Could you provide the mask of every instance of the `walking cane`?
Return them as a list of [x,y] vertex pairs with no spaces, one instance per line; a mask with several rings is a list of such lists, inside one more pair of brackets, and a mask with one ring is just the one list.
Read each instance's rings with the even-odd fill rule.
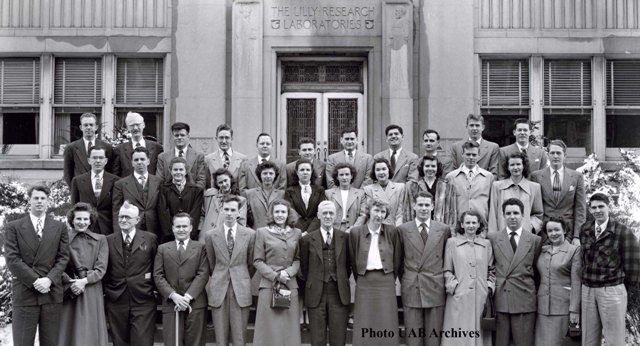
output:
[[175,332],[176,336],[175,343],[176,346],[179,346],[179,312],[176,305],[175,309],[174,307],[175,313]]

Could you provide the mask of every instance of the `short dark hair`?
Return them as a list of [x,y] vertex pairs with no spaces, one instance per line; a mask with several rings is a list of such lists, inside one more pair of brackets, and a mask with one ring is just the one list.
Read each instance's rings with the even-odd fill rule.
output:
[[523,171],[522,175],[526,178],[529,174],[529,167],[528,156],[522,152],[518,151],[518,152],[511,153],[503,163],[503,168],[507,175],[507,178],[509,178],[511,173],[510,174],[509,167],[509,161],[512,159],[521,159],[522,161],[523,167]]
[[273,139],[270,134],[262,132],[262,133],[259,134],[256,138],[256,145],[258,142],[260,137],[265,136],[269,137],[272,143],[273,141]]
[[461,215],[457,223],[456,230],[456,232],[460,234],[464,234],[465,232],[464,228],[462,226],[463,221],[464,223],[464,218],[467,216],[474,216],[477,218],[479,225],[477,230],[476,231],[476,235],[478,235],[484,232],[486,221],[485,221],[483,216],[477,211],[473,209],[465,211],[461,214]]
[[230,194],[230,195],[225,196],[222,201],[223,206],[225,203],[236,202],[238,206],[239,209],[240,207],[241,201],[239,197],[238,196],[234,194]]
[[[212,184],[214,188],[219,189],[219,186],[217,182],[217,178],[222,175],[227,175],[230,179],[230,193],[233,194],[238,194],[236,181],[232,173],[227,169],[223,168],[218,168],[212,175]],[[260,176],[258,175],[258,176],[260,180]]]
[[528,126],[531,131],[532,125],[528,118],[519,118],[514,121],[514,129],[518,127],[516,126],[520,124],[524,124],[528,125]]
[[600,201],[608,205],[609,205],[610,201],[610,198],[606,194],[598,192],[599,193],[594,193],[589,199],[589,206],[591,206],[591,203],[594,201]]
[[85,118],[93,118],[97,123],[97,117],[94,113],[88,112],[84,112],[80,117],[80,122]]
[[566,236],[568,229],[569,228],[567,223],[564,218],[556,217],[550,217],[548,220],[544,221],[542,229],[545,234],[547,229],[547,224],[551,222],[555,222],[560,224]]
[[177,122],[171,125],[171,133],[182,130],[186,130],[187,133],[190,133],[190,127],[187,123],[181,122]]
[[295,163],[295,173],[293,176],[294,184],[297,184],[299,181],[299,177],[298,179],[297,173],[299,166],[303,164],[309,164],[311,168],[311,172],[310,181],[312,185],[315,179],[315,172],[313,168],[313,164],[311,160],[304,158],[299,158]]
[[342,129],[340,136],[341,139],[344,135],[344,134],[349,133],[355,133],[357,136],[357,130],[353,128],[347,128],[343,130]]
[[355,167],[352,165],[346,162],[341,162],[337,164],[336,165],[332,174],[332,177],[336,185],[340,185],[337,183],[338,179],[338,171],[341,169],[348,168],[350,171],[352,176],[351,181],[352,184],[354,180],[357,175],[357,171]]
[[174,164],[179,163],[181,163],[185,165],[185,171],[187,167],[187,162],[185,158],[181,157],[175,157],[171,159],[169,166],[169,170],[171,170],[172,169]]
[[566,146],[565,142],[559,139],[555,139],[550,141],[547,148],[550,149],[551,146],[553,145],[561,147],[564,153],[566,154],[567,144]]
[[99,144],[92,146],[89,149],[88,153],[88,157],[92,156],[91,155],[91,152],[95,150],[103,150],[105,152],[105,156],[107,151],[105,147]]
[[425,160],[426,161],[436,161],[437,168],[436,173],[436,177],[441,177],[442,173],[442,168],[436,156],[430,155],[428,155],[428,154],[421,157],[418,163],[418,173],[420,178],[424,178],[425,174],[423,169]]
[[269,213],[267,218],[268,220],[268,225],[274,225],[275,223],[273,216],[273,211],[277,205],[282,205],[287,207],[288,213],[287,219],[285,222],[286,225],[291,227],[296,224],[298,220],[297,213],[293,209],[288,201],[284,199],[276,199],[269,207]]
[[306,144],[313,144],[315,148],[315,141],[312,139],[308,137],[303,137],[299,139],[298,143],[298,147],[299,149],[301,145]]
[[146,157],[149,158],[150,158],[150,154],[149,150],[146,147],[142,146],[138,146],[140,147],[136,147],[133,151],[132,156],[133,158],[133,154],[143,152],[141,153],[145,153]]
[[277,165],[272,161],[266,161],[262,163],[261,163],[256,167],[255,172],[256,175],[261,184],[262,183],[262,179],[261,174],[264,170],[269,169],[273,169],[275,173],[275,176],[274,181],[278,179],[279,173],[279,169]]
[[67,221],[69,226],[73,227],[73,221],[76,212],[88,212],[90,216],[90,225],[96,225],[98,215],[96,211],[91,204],[83,202],[79,202],[74,205],[69,210],[66,215]]
[[217,137],[220,131],[225,131],[225,130],[230,132],[231,137],[233,137],[233,130],[229,125],[225,123],[226,124],[221,124],[217,127],[216,132],[216,137]]
[[33,191],[39,191],[44,192],[47,196],[48,198],[50,195],[50,190],[47,186],[38,184],[40,185],[35,185],[29,188],[28,190],[28,194],[29,198],[32,197]]
[[417,201],[417,198],[421,197],[424,198],[428,198],[430,199],[432,204],[434,203],[434,197],[430,192],[426,191],[419,191],[416,195],[414,201]]
[[396,129],[401,133],[399,134],[403,135],[403,130],[401,126],[394,124],[390,124],[392,125],[388,125],[385,129],[385,135],[388,135],[388,132],[392,130]]
[[466,124],[469,125],[467,124],[471,121],[480,121],[484,126],[484,118],[482,115],[478,115],[471,113],[469,113],[466,118]]
[[183,212],[179,212],[172,216],[172,224],[174,224],[176,218],[188,218],[190,222],[190,225],[193,225],[193,220],[189,213]]
[[389,161],[384,158],[380,157],[378,158],[374,158],[372,166],[372,168],[370,176],[373,181],[373,182],[377,182],[377,180],[375,172],[375,168],[376,164],[380,163],[384,163],[387,167],[389,172],[389,176],[388,178],[390,181],[393,177],[394,173],[392,169],[391,170],[391,165]]
[[423,133],[423,138],[428,134],[432,133],[435,134],[438,141],[440,140],[440,136],[438,132],[436,130],[430,129],[426,129]]
[[463,153],[467,150],[474,148],[477,148],[479,151],[479,145],[477,142],[473,141],[467,141],[462,144],[462,151]]
[[524,214],[524,205],[522,201],[520,199],[516,198],[509,198],[502,203],[502,207],[503,215],[505,211],[507,206],[512,205],[517,205],[519,208],[521,213]]

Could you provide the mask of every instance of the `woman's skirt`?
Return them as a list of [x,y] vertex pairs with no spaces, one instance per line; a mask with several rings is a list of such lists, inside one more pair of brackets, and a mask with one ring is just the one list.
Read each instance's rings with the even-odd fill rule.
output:
[[569,315],[547,315],[537,314],[537,317],[535,329],[535,345],[546,346],[562,346],[569,326]]
[[259,288],[258,301],[256,316],[255,331],[253,341],[253,345],[260,346],[260,345],[271,346],[277,345],[288,346],[299,346],[301,341],[298,294],[297,289],[291,289],[291,301],[289,309],[271,309],[272,289],[268,288]]
[[354,314],[353,343],[354,346],[363,345],[379,345],[383,346],[399,344],[399,334],[398,311],[395,284],[395,278],[393,273],[386,274],[381,270],[367,271],[364,276],[358,276],[356,291]]

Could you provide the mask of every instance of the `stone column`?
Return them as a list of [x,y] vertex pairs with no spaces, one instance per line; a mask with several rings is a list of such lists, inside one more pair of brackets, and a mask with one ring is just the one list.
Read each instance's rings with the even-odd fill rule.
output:
[[389,124],[399,124],[404,129],[404,148],[413,149],[413,108],[412,87],[413,75],[412,70],[413,58],[413,6],[409,0],[386,0],[383,5],[382,22],[383,22],[382,65],[383,69],[382,80],[383,114],[383,121],[389,120]]
[[253,138],[262,131],[262,108],[263,86],[262,80],[263,72],[262,56],[263,44],[263,5],[261,0],[234,0],[232,10],[232,88],[231,99],[232,127],[234,127],[237,139],[246,136],[248,140],[239,140],[233,141],[238,150],[244,153],[253,153],[255,150]]

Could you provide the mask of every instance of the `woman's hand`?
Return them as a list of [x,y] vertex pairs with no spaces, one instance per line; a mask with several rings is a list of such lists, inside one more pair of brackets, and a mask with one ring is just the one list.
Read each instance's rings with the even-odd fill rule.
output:
[[290,278],[289,274],[285,271],[281,271],[279,274],[278,278],[277,276],[278,281],[284,284],[288,284],[287,283],[290,279]]
[[86,286],[88,282],[86,278],[81,279],[73,280],[72,281],[71,290],[75,295],[79,295],[83,293]]
[[578,313],[570,312],[570,323],[576,324],[580,324],[580,313]]

